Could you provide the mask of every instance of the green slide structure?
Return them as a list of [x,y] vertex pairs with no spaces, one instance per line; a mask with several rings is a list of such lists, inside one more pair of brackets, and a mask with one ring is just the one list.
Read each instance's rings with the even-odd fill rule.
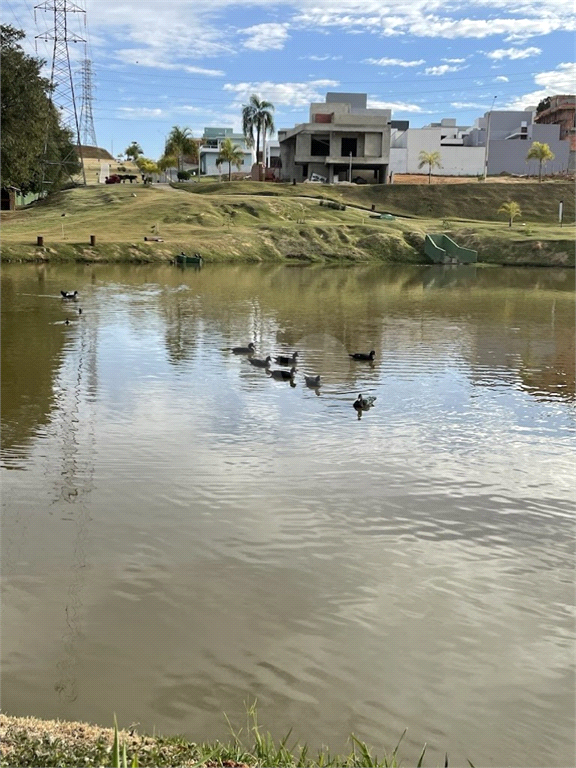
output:
[[477,262],[477,251],[459,246],[449,237],[444,234],[427,234],[425,238],[425,253],[436,263],[450,263],[454,264],[463,263],[468,264]]

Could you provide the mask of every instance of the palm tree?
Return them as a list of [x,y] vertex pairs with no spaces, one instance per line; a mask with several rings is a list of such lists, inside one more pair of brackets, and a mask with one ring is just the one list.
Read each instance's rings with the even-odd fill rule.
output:
[[199,142],[193,138],[190,128],[182,128],[174,125],[166,140],[164,154],[164,158],[175,157],[177,160],[177,169],[181,172],[185,160],[190,163],[198,163],[199,151],[198,152]]
[[233,144],[232,140],[229,137],[224,139],[220,145],[219,153],[216,159],[216,164],[219,168],[226,161],[229,166],[229,171],[228,180],[231,181],[231,167],[233,163],[239,171],[239,169],[243,163],[244,157],[243,151],[239,145]]
[[258,95],[252,93],[248,105],[243,105],[242,118],[243,132],[249,147],[254,146],[254,131],[256,131],[256,162],[261,162],[260,149],[260,136],[262,133],[263,139],[264,158],[265,156],[266,135],[273,133],[275,129],[273,117],[272,113],[275,108],[271,102],[264,100],[260,100]]
[[125,149],[124,153],[126,157],[130,158],[135,161],[139,156],[143,155],[143,151],[141,147],[138,142],[134,141]]
[[534,141],[526,157],[527,160],[535,159],[539,161],[539,182],[542,182],[542,165],[549,160],[553,160],[555,157],[548,144]]
[[441,156],[439,151],[427,152],[423,150],[419,154],[419,168],[421,168],[428,164],[429,172],[428,171],[429,179],[429,185],[431,182],[431,176],[432,168],[435,167],[442,168],[440,161]]
[[509,227],[512,227],[513,219],[520,215],[521,215],[521,209],[518,203],[514,201],[509,201],[502,204],[498,210],[498,213],[505,213],[508,217],[509,223]]

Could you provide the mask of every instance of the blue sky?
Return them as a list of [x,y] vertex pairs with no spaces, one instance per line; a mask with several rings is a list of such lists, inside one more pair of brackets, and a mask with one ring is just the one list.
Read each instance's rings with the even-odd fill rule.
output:
[[[553,93],[575,93],[575,47],[576,13],[573,3],[556,0],[526,0],[523,4],[499,0],[477,0],[465,3],[434,0],[294,0],[277,3],[261,0],[239,3],[228,0],[97,0],[68,0],[68,4],[87,12],[70,14],[70,29],[87,41],[88,58],[92,61],[94,127],[99,145],[119,155],[133,140],[140,142],[146,156],[156,159],[162,154],[165,138],[173,125],[186,126],[199,138],[205,126],[230,126],[240,131],[241,108],[252,92],[275,103],[277,129],[307,121],[309,101],[323,101],[327,91],[367,92],[370,106],[392,108],[393,119],[408,119],[414,128],[444,117],[456,117],[459,124],[470,124],[495,103],[495,109],[524,108]],[[26,30],[28,51],[35,52],[34,37],[53,27],[53,15],[23,0],[3,0],[3,22]],[[85,55],[83,43],[69,45],[75,69]],[[52,44],[38,40],[37,55],[51,60]]]

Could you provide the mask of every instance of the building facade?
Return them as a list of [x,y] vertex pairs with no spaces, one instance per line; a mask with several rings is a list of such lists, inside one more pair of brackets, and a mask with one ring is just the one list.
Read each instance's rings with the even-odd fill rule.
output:
[[349,181],[359,177],[366,181],[376,183],[386,183],[388,179],[390,152],[391,110],[367,109],[367,95],[362,93],[328,93],[325,103],[311,103],[309,122],[300,124],[291,129],[278,130],[280,150],[282,179],[286,181],[323,180],[328,182]]
[[542,124],[555,124],[560,126],[560,139],[569,143],[570,150],[569,161],[569,170],[573,172],[576,168],[576,96],[572,95],[557,95],[546,98],[538,107],[535,117],[535,122]]
[[252,165],[255,161],[255,154],[253,149],[248,147],[245,136],[240,133],[234,133],[232,128],[224,127],[205,127],[203,135],[201,140],[202,144],[200,148],[200,163],[201,175],[218,175],[227,171],[228,167],[226,162],[219,168],[216,163],[222,141],[227,138],[231,139],[233,143],[241,148],[244,157],[240,170],[233,166],[231,171],[235,172],[238,170],[249,175]]
[[[560,126],[555,124],[543,125],[534,122],[534,109],[522,111],[492,111],[477,119],[473,126],[458,126],[454,118],[446,118],[418,129],[392,130],[390,157],[390,168],[394,173],[417,174],[428,173],[427,166],[420,168],[420,152],[439,152],[441,167],[432,168],[432,175],[461,176],[484,176],[485,165],[490,176],[505,173],[522,175],[538,173],[538,161],[527,161],[526,156],[533,141],[547,143],[556,157],[548,163],[545,170],[549,173],[566,172],[569,168],[569,143],[560,140]],[[488,150],[486,143],[488,133]]]

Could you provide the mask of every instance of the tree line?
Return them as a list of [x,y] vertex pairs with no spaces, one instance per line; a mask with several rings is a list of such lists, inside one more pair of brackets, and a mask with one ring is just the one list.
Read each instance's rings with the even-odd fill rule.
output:
[[49,80],[40,74],[45,61],[25,53],[19,42],[25,38],[25,33],[9,25],[1,24],[0,29],[1,106],[2,141],[1,146],[1,188],[15,187],[23,193],[55,191],[65,185],[73,175],[81,172],[81,167],[73,138],[73,132],[62,124],[60,115],[51,98],[53,90]]

